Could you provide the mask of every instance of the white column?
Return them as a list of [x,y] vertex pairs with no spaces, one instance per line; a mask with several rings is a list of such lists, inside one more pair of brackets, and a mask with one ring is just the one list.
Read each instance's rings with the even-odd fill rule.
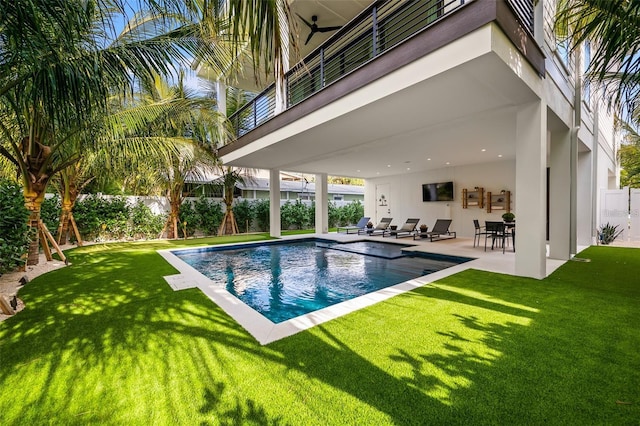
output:
[[571,258],[571,180],[571,137],[569,129],[551,132],[549,165],[550,169],[549,178],[549,257],[554,259],[567,260]]
[[315,232],[324,234],[328,233],[328,191],[327,174],[325,173],[315,174]]
[[515,275],[537,278],[546,277],[546,243],[545,239],[546,219],[546,128],[547,116],[546,103],[540,100],[520,107],[516,120],[516,196],[515,211],[517,218]]
[[282,46],[282,64],[276,63],[274,65],[275,79],[275,103],[274,112],[276,115],[287,109],[287,89],[286,80],[284,77],[290,68],[289,59],[289,42],[290,38],[288,20],[284,8],[284,0],[278,0],[277,5],[280,41]]
[[271,169],[270,172],[270,179],[269,183],[270,189],[270,237],[281,237],[281,228],[280,205],[280,171]]
[[218,146],[224,145],[226,137],[225,125],[223,121],[226,116],[227,108],[226,85],[223,81],[219,80],[215,81],[216,96],[217,110],[222,116],[218,124]]
[[593,211],[592,207],[595,203],[592,192],[593,183],[592,182],[592,151],[578,153],[578,171],[577,202],[578,206],[576,219],[577,229],[577,239],[576,243],[582,246],[588,246],[592,244],[592,235]]
[[534,39],[538,42],[539,46],[544,46],[544,11],[545,13],[544,1],[538,1],[534,3]]

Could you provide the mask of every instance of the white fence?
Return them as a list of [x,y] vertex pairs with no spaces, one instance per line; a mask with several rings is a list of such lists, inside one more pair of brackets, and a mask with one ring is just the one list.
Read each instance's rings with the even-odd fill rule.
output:
[[634,189],[625,188],[618,190],[601,190],[600,215],[600,222],[599,227],[608,223],[612,225],[618,225],[618,229],[623,231],[618,238],[621,240],[636,241],[640,241],[640,189]]

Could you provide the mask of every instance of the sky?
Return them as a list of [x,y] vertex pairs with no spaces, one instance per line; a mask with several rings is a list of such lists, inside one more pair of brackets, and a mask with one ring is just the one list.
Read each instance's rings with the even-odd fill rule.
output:
[[[126,15],[120,15],[120,17],[114,19],[114,27],[112,36],[115,36],[119,34],[124,30],[125,26],[130,19],[134,17],[141,7],[139,1],[135,0],[125,0],[124,3],[126,11]],[[187,88],[197,93],[204,94],[204,89],[203,80],[196,76],[196,72],[191,69],[191,63],[187,63],[179,65],[185,72],[184,83]]]

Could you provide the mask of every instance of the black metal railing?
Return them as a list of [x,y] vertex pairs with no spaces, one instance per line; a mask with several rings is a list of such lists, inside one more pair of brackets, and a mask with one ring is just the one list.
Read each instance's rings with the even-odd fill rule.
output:
[[512,9],[524,28],[528,30],[532,36],[534,33],[534,0],[507,0],[507,4],[509,4]]
[[[299,63],[292,67],[286,75],[286,109],[294,106],[360,67],[447,16],[465,4],[475,0],[388,0],[375,2],[334,34]],[[271,118],[275,115],[275,83],[270,85],[230,117],[236,137],[240,137]],[[533,31],[533,0],[508,0],[519,19]]]
[[265,90],[256,96],[239,109],[229,118],[236,137],[239,137],[254,129],[275,115],[276,95],[275,85],[272,84]]

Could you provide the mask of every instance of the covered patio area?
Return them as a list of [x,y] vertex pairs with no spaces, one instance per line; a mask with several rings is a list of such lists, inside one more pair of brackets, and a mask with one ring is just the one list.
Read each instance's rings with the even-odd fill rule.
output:
[[[365,213],[375,224],[383,217],[393,217],[396,225],[413,216],[431,227],[437,219],[451,219],[459,237],[473,237],[473,219],[497,221],[506,209],[515,212],[520,226],[516,237],[518,250],[506,272],[540,279],[547,275],[547,242],[553,259],[568,260],[572,253],[572,228],[575,224],[566,192],[575,184],[575,174],[553,172],[569,170],[572,155],[569,129],[551,113],[544,99],[544,87],[538,70],[531,66],[496,25],[489,24],[366,85],[358,79],[366,77],[366,66],[341,81],[342,86],[352,82],[360,87],[325,105],[314,105],[326,92],[321,92],[279,115],[219,151],[227,165],[270,169],[271,236],[280,237],[280,170],[316,174],[316,232],[323,234],[328,231],[327,194],[326,188],[328,175],[357,177],[365,179]],[[493,212],[478,208],[463,208],[461,195],[464,188],[482,187],[495,193],[510,191],[511,204]],[[453,201],[425,203],[422,198],[422,184],[453,181]],[[548,188],[561,189],[552,194],[551,211],[547,212]],[[451,250],[460,250],[459,241],[451,242]],[[547,168],[552,171],[547,187]],[[546,231],[549,220],[552,232]]]

